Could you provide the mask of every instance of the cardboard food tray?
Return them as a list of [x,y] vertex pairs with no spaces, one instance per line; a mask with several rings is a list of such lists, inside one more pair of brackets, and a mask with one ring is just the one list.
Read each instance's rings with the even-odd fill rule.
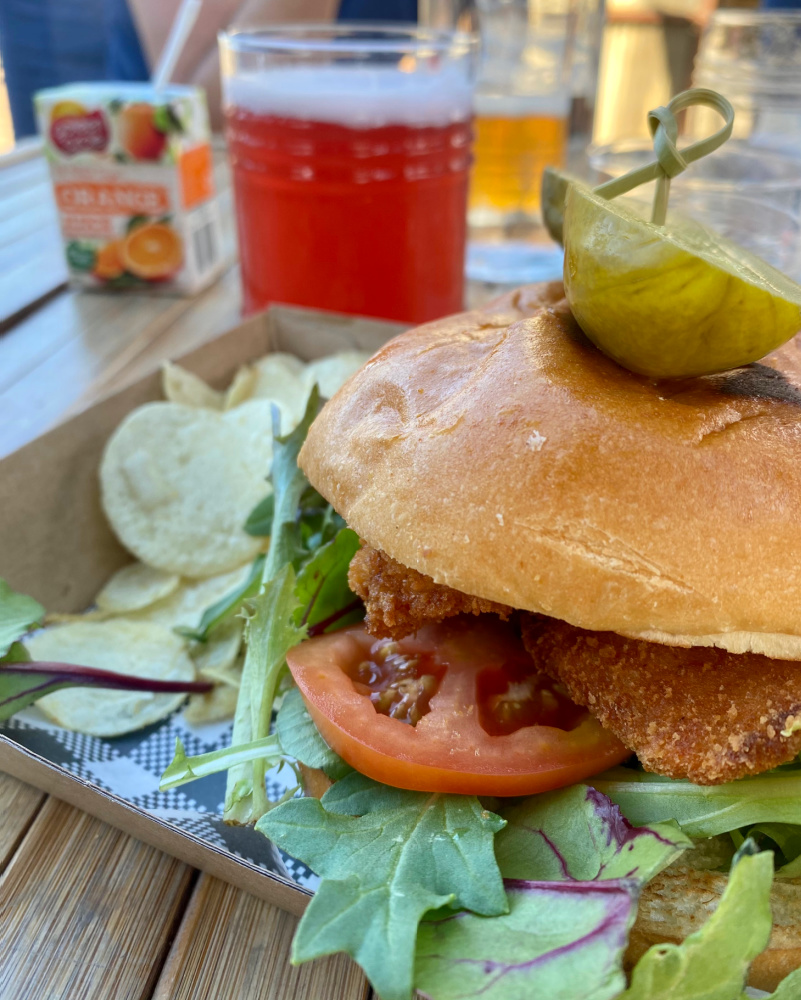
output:
[[[101,819],[148,844],[293,913],[301,913],[316,883],[315,875],[250,828],[224,826],[221,817],[225,775],[216,775],[165,793],[157,792],[158,776],[172,757],[176,734],[193,754],[228,745],[232,723],[188,729],[180,713],[137,733],[112,739],[98,739],[60,729],[32,708],[0,725],[0,769]],[[0,575],[16,590],[35,596],[49,611],[79,612],[87,607],[109,575],[133,559],[114,537],[99,504],[98,466],[106,440],[127,413],[144,403],[162,398],[160,372],[155,372],[82,412],[0,462]],[[372,351],[404,328],[397,324],[277,305],[175,361],[220,389],[228,385],[239,366],[271,351],[288,351],[307,361],[353,347]],[[270,798],[279,798],[291,778],[268,774]]]

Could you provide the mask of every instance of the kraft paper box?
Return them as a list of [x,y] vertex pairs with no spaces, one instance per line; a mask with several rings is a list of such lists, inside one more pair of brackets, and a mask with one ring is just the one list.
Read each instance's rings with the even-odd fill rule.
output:
[[[224,826],[221,816],[226,775],[213,775],[169,792],[158,792],[158,778],[172,757],[177,735],[191,754],[207,752],[230,743],[231,722],[193,727],[178,713],[146,729],[110,740],[64,731],[32,707],[0,725],[0,769],[63,800],[188,863],[298,915],[317,883],[314,874],[250,828]],[[0,575],[16,590],[33,595],[50,611],[79,612],[88,606],[109,575],[133,559],[114,538],[100,507],[97,469],[105,442],[126,414],[143,403],[162,398],[160,374],[156,372],[89,408],[0,462]],[[372,351],[402,329],[398,324],[275,306],[176,361],[218,388],[226,387],[240,365],[275,350],[290,351],[306,361],[352,347]],[[268,794],[278,800],[293,779],[291,775],[268,773]]]

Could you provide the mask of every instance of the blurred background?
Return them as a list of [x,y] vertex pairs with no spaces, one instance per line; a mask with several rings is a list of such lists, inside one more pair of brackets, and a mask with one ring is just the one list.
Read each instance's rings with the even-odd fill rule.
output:
[[[670,212],[686,215],[755,252],[797,279],[801,274],[801,10],[784,7],[785,0],[749,0],[728,7],[713,0],[207,0],[196,7],[168,74],[171,85],[192,85],[208,107],[219,208],[211,204],[182,237],[197,245],[203,232],[232,251],[216,254],[209,281],[240,251],[246,313],[275,301],[417,321],[460,307],[467,278],[467,302],[478,302],[505,286],[559,277],[564,256],[543,225],[540,190],[543,168],[554,165],[595,184],[620,175],[653,159],[646,113],[694,84],[721,91],[737,109],[733,142],[673,181]],[[393,195],[379,214],[386,221],[403,200],[398,233],[411,239],[403,261],[379,260],[370,213],[350,209],[324,235],[319,219],[325,184],[288,138],[293,129],[307,127],[317,114],[267,115],[251,137],[236,98],[239,77],[292,62],[287,49],[266,46],[250,65],[231,50],[221,76],[218,32],[252,33],[287,22],[319,26],[346,46],[348,26],[358,22],[415,23],[424,31],[460,31],[481,42],[473,71],[444,47],[433,62],[423,48],[396,51],[397,82],[416,73],[421,87],[443,59],[472,92],[472,154],[469,128],[439,134],[440,160],[435,163],[433,131],[416,137],[434,158],[420,165],[408,139],[397,168],[402,192],[430,188],[431,208],[418,198],[419,225],[406,194]],[[31,96],[45,88],[103,81],[146,87],[165,60],[171,28],[188,4],[179,0],[1,0],[0,13],[0,167],[42,150]],[[277,237],[286,200],[268,203],[257,179],[279,168],[273,160],[248,167],[254,148],[286,143],[283,155],[299,178],[306,170],[315,181],[296,190],[314,194],[307,221],[296,205],[282,240]],[[90,276],[83,286],[107,291],[143,285],[113,258],[118,241],[90,247],[88,232],[74,233],[70,277],[81,263]],[[324,266],[339,292],[308,298],[309,255],[316,231],[321,262],[332,245],[337,246],[337,267]],[[411,307],[408,288],[435,284],[445,251],[453,257],[447,295],[423,308]],[[713,112],[692,109],[679,120],[687,143],[720,127]],[[361,292],[393,273],[404,304],[368,300]],[[388,195],[390,186],[379,183],[385,137],[370,131],[373,190]],[[436,171],[451,173],[460,207],[447,217],[448,198],[433,195]],[[433,213],[448,232],[453,246],[438,248],[418,230]],[[164,221],[155,215],[137,250],[159,237],[159,252],[169,257]],[[176,163],[190,144],[178,148],[168,120],[156,138]],[[326,69],[308,91],[315,105],[337,97],[320,84]],[[18,209],[6,172],[7,209],[0,208],[0,228]],[[348,248],[342,238],[362,219],[365,237]],[[345,123],[354,100],[341,92],[337,120]],[[289,261],[284,248],[305,233],[296,261]],[[50,117],[76,106],[61,93]],[[329,140],[324,129],[314,141],[324,161]],[[155,293],[169,291],[161,276],[146,287]],[[130,151],[108,154],[133,169]],[[299,61],[316,67],[313,43]],[[445,116],[467,123],[471,113],[453,110]],[[447,73],[431,85],[447,93]],[[209,213],[220,215],[223,230],[213,229]],[[354,164],[362,156],[357,143],[348,154]],[[125,114],[156,112],[142,106],[141,102]],[[633,197],[644,203],[651,192],[640,188]],[[279,118],[290,132],[271,131]],[[236,211],[239,233],[228,235]],[[454,162],[445,154],[462,144]],[[419,168],[418,184],[404,187]],[[353,174],[353,198],[362,184]],[[275,99],[265,91],[258,101]]]
[[[31,95],[36,89],[80,80],[145,80],[154,64],[178,6],[177,0],[154,3],[138,0],[2,0],[0,16],[0,153],[10,150],[15,141],[36,134]],[[702,29],[717,6],[714,0],[611,0],[606,5],[602,37],[593,141],[602,144],[634,136],[647,137],[645,113],[671,94],[688,87]],[[417,20],[421,23],[442,25],[471,16],[471,3],[454,0],[384,0],[374,3],[286,0],[214,0],[205,10],[175,73],[175,82],[200,82],[207,86],[211,106],[219,92],[214,35],[218,28],[229,24],[252,25],[267,15],[271,21],[346,19]],[[747,2],[719,6],[756,7],[757,3]]]

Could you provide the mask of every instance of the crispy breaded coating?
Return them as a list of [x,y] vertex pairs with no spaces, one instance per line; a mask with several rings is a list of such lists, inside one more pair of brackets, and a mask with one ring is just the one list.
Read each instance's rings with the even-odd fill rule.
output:
[[584,706],[636,753],[644,768],[672,778],[688,778],[697,784],[717,784],[762,772],[794,758],[801,750],[801,663],[751,653],[735,654],[709,647],[682,648],[625,638],[614,633],[585,631],[557,620],[525,614],[521,616],[523,640],[538,666],[565,686],[573,700]]
[[349,571],[349,583],[352,590],[364,601],[367,612],[365,623],[368,631],[379,638],[388,637],[399,639],[415,632],[425,624],[440,622],[449,617],[464,613],[477,615],[485,612],[498,614],[503,620],[508,619],[514,609],[507,606],[465,594],[451,588],[437,584],[430,577],[404,566],[380,551],[364,545],[352,559]]

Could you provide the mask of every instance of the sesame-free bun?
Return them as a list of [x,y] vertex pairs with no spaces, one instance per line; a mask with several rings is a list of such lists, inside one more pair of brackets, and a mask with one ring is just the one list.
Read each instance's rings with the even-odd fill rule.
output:
[[390,341],[328,402],[311,429],[299,460],[309,479],[368,544],[441,583],[482,598],[553,616],[587,629],[707,636],[731,631],[801,635],[801,353],[797,338],[760,364],[707,378],[658,382],[621,369],[590,344],[573,321],[558,284],[526,288],[485,308],[421,326]]

